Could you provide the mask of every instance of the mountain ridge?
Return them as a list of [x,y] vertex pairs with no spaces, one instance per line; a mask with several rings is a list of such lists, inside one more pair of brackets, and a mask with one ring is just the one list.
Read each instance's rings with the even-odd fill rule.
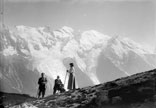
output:
[[[126,39],[122,37],[111,37],[103,34],[95,30],[84,31],[78,34],[71,28],[66,26],[60,29],[56,30],[52,30],[48,27],[36,27],[17,26],[13,31],[7,28],[2,32],[0,32],[0,36],[3,38],[0,41],[1,46],[0,51],[0,73],[0,80],[3,84],[1,85],[9,85],[7,86],[3,86],[3,91],[12,91],[27,94],[32,91],[31,95],[36,95],[37,87],[37,81],[40,75],[40,73],[44,72],[48,78],[48,88],[47,95],[50,94],[53,89],[53,82],[58,74],[63,82],[65,78],[66,71],[69,67],[68,63],[72,62],[75,64],[76,72],[76,76],[79,87],[83,87],[97,84],[109,81],[118,78],[144,71],[152,69],[156,67],[156,54],[141,47],[135,42],[129,39]],[[65,89],[67,85],[65,82]],[[30,80],[27,82],[28,78]],[[100,77],[103,76],[103,78]],[[31,83],[31,85],[28,84]]]

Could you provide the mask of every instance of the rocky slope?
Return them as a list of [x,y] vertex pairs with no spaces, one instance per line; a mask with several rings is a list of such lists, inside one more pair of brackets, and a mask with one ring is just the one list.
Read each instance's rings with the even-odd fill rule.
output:
[[150,71],[144,72],[127,77],[120,78],[113,81],[102,84],[97,85],[95,86],[91,86],[83,88],[81,88],[71,91],[66,92],[61,94],[53,95],[49,96],[45,98],[22,103],[23,104],[13,106],[9,108],[155,108],[156,106],[156,69]]
[[20,104],[24,102],[27,102],[35,100],[35,98],[28,96],[30,95],[22,94],[8,93],[0,92],[0,108],[4,108],[5,107],[3,106],[8,107]]

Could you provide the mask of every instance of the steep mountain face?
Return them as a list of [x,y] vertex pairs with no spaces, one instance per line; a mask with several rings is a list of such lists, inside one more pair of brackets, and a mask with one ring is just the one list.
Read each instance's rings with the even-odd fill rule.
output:
[[[32,99],[30,100],[23,100],[23,103],[22,101],[18,104],[13,104],[17,101],[13,101],[11,105],[5,104],[6,107],[8,105],[9,108],[155,108],[156,106],[156,69],[148,71],[122,78],[109,82],[97,85],[69,91],[61,94],[52,95],[44,98],[42,99],[36,99],[36,100],[29,97],[27,97],[27,99]],[[4,100],[6,101],[3,102],[8,103],[9,100]],[[26,97],[21,95],[22,97],[26,99]],[[8,97],[7,96],[3,98],[5,99]]]
[[[36,95],[37,87],[37,81],[39,76],[41,72],[45,73],[48,79],[48,86],[47,95],[52,93],[53,81],[58,74],[63,82],[64,82],[67,68],[69,70],[69,63],[72,62],[75,64],[76,73],[76,79],[79,87],[83,87],[97,84],[115,79],[121,77],[137,73],[143,71],[147,70],[152,69],[156,66],[156,54],[152,52],[146,50],[136,43],[131,40],[126,38],[116,37],[110,37],[94,30],[86,31],[78,34],[71,28],[66,26],[58,30],[53,31],[48,27],[40,27],[38,28],[22,26],[18,26],[13,30],[6,29],[0,33],[1,38],[0,43],[1,43],[0,50],[0,77],[1,89],[2,91],[31,94],[32,95]],[[65,87],[67,86],[65,82]],[[67,82],[68,76],[66,80]]]

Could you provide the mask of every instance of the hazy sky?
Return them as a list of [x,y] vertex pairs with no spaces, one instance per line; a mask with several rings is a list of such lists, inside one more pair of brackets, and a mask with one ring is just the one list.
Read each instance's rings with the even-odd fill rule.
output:
[[73,28],[73,29],[82,31],[87,30],[93,29],[101,32],[107,35],[113,36],[118,35],[126,36],[142,44],[151,45],[152,47],[156,46],[155,25],[156,25],[155,20],[155,8],[153,0],[5,0],[5,24],[10,27],[17,25],[35,26],[34,27],[49,25],[53,29],[57,29],[63,26],[68,26]]

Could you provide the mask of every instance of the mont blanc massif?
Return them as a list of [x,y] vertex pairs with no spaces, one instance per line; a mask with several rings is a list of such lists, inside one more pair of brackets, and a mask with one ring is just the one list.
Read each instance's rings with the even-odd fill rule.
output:
[[[60,29],[56,30],[52,30],[48,27],[39,27],[37,28],[33,27],[21,26],[17,26],[13,29],[5,28],[0,34],[2,38],[0,41],[0,79],[1,91],[18,93],[29,94],[35,97],[38,86],[37,82],[39,77],[42,72],[44,72],[48,80],[48,89],[46,95],[52,94],[54,81],[58,74],[64,84],[66,74],[66,70],[69,69],[69,63],[72,62],[74,63],[77,84],[79,88],[98,84],[116,79],[152,69],[156,68],[156,53],[148,50],[143,47],[137,43],[125,37],[117,36],[112,37],[103,34],[95,30],[91,30],[80,32],[75,32],[72,28],[64,26]],[[65,81],[65,89],[67,85]]]

